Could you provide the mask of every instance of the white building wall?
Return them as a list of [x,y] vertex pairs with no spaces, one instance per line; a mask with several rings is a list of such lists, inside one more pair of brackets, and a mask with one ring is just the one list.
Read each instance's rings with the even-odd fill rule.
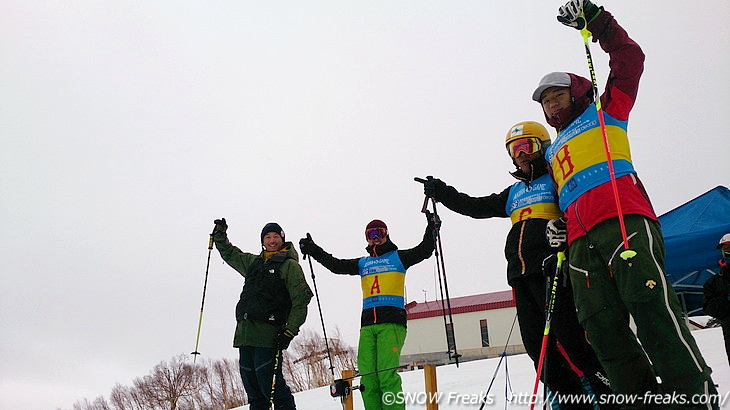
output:
[[[447,350],[446,338],[443,318],[442,316],[410,320],[409,319],[407,329],[407,336],[402,351],[402,355],[412,354],[427,353]],[[457,339],[457,348],[459,343]]]
[[[473,349],[482,347],[481,338],[480,322],[483,318],[487,320],[490,347],[497,346],[503,347],[507,341],[508,336],[517,310],[514,307],[508,308],[484,311],[480,312],[470,312],[453,316],[455,332],[457,339],[457,348],[462,349]],[[510,338],[510,345],[522,344],[522,340],[519,331],[519,325],[515,322],[515,327]]]
[[[465,313],[452,315],[454,324],[457,348],[460,351],[468,349],[475,349],[482,348],[481,341],[480,320],[487,318],[490,346],[504,347],[517,310],[513,307],[507,308]],[[445,352],[447,348],[443,317],[439,316],[429,318],[408,320],[408,334],[402,351],[402,355],[421,354],[436,352]],[[522,345],[522,341],[518,323],[516,323],[510,339],[509,345]]]

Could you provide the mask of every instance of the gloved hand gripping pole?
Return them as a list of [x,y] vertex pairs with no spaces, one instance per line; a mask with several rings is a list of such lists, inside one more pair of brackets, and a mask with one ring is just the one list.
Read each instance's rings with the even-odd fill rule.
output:
[[[436,260],[437,273],[440,291],[442,311],[446,335],[449,358],[454,360],[457,367],[459,366],[459,359],[461,356],[458,352],[456,344],[456,337],[454,331],[454,325],[449,294],[440,233],[440,219],[437,212],[435,198],[426,196],[423,203],[421,212],[429,215],[428,206],[430,200],[433,210],[432,217],[436,223],[434,223],[434,253]],[[421,183],[425,183],[428,181],[415,176],[414,180]],[[434,179],[431,175],[426,179]],[[453,343],[449,343],[450,335]]]

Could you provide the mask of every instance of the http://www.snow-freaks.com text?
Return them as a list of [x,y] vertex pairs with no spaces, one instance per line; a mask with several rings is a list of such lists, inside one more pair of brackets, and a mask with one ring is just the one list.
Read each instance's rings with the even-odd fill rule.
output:
[[[648,392],[642,395],[602,394],[597,396],[584,394],[575,395],[563,395],[559,394],[548,398],[549,403],[571,404],[626,405],[710,405],[721,407],[727,402],[730,392],[724,394],[702,394],[690,395],[678,393],[670,393],[662,394]],[[473,394],[463,394],[456,392],[400,392],[396,393],[390,392],[385,392],[382,397],[384,405],[402,404],[423,405],[430,403],[436,403],[446,405],[491,405],[497,402],[495,395],[482,392]],[[506,400],[513,405],[520,406],[529,406],[533,404],[542,406],[544,397],[526,393],[511,393],[507,395]]]

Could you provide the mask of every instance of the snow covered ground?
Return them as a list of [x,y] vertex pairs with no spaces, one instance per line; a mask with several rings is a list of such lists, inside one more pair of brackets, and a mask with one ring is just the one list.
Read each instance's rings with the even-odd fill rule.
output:
[[[439,409],[478,409],[480,405],[479,400],[487,389],[499,364],[500,358],[494,358],[463,363],[457,369],[455,365],[441,366],[437,368],[437,376],[438,388],[442,395],[439,404]],[[525,354],[505,357],[499,369],[489,394],[489,403],[485,409],[504,409],[506,404],[511,408],[530,408],[526,401],[533,389],[535,374],[531,361]],[[730,408],[728,397],[730,393],[730,369],[724,347],[721,328],[712,328],[693,332],[705,359],[713,370],[713,381],[719,385],[718,390],[725,403],[723,407]],[[338,399],[330,398],[328,386],[294,394],[298,410],[340,410],[341,406]],[[413,396],[407,406],[408,409],[425,409],[424,375],[422,370],[401,373],[404,392]],[[355,392],[354,409],[364,409],[359,392]],[[510,403],[505,402],[506,391],[516,398]]]

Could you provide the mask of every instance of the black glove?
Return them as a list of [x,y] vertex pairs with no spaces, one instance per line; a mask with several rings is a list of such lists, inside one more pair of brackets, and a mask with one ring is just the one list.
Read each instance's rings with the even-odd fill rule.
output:
[[311,236],[308,232],[306,237],[299,240],[299,244],[301,252],[304,255],[311,255],[315,250],[317,246],[313,241]]
[[427,210],[425,212],[429,229],[434,230],[439,230],[441,226],[441,221],[439,216]]
[[587,23],[592,21],[597,16],[600,11],[598,7],[589,0],[571,0],[559,8],[557,19],[559,22],[569,27],[575,28],[579,30],[583,29]]
[[567,242],[567,230],[566,221],[562,216],[561,218],[552,220],[549,221],[546,226],[546,237],[551,247],[557,251],[565,250]]
[[287,329],[282,329],[277,335],[275,339],[276,347],[279,350],[286,350],[291,342],[295,335],[291,330]]
[[218,219],[214,220],[215,227],[214,228],[214,232],[221,232],[225,233],[227,230],[228,226],[224,217],[220,219]]
[[427,197],[436,199],[438,202],[438,193],[443,191],[446,186],[444,182],[439,179],[428,176],[424,183],[424,193]]

